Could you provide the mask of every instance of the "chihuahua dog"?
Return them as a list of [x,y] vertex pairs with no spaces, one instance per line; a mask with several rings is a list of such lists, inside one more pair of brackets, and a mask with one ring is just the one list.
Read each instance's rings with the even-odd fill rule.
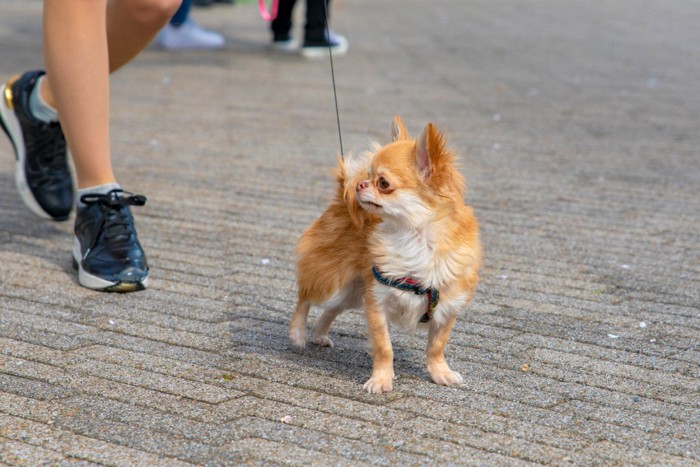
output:
[[481,258],[478,224],[471,208],[464,203],[465,183],[455,165],[455,154],[446,148],[445,136],[428,123],[419,139],[412,139],[398,115],[392,123],[392,142],[385,146],[375,145],[372,150],[339,162],[337,194],[333,203],[302,235],[298,249],[300,258],[297,268],[299,300],[290,325],[290,338],[295,345],[302,347],[306,344],[306,321],[311,304],[326,308],[312,330],[312,341],[318,345],[333,346],[327,332],[334,318],[344,310],[359,307],[364,301],[365,315],[373,353],[372,375],[363,387],[370,393],[391,392],[393,385],[393,353],[389,332],[389,322],[415,329],[419,324],[428,326],[427,368],[431,379],[437,384],[449,386],[462,383],[461,374],[451,370],[445,360],[444,349],[458,314],[473,297],[478,281]]

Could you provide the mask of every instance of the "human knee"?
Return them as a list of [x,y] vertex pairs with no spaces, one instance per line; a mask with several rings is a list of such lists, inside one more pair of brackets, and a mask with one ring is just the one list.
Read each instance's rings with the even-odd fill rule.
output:
[[182,0],[121,0],[127,7],[127,9],[137,23],[148,25],[155,25],[162,26],[173,16],[182,3]]

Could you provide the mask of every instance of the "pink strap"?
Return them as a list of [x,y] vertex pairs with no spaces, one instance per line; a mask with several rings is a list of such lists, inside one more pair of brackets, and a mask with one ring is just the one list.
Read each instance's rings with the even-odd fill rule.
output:
[[272,0],[271,6],[269,12],[266,5],[265,0],[259,0],[259,7],[260,13],[263,19],[267,21],[272,21],[277,17],[278,11],[279,0]]

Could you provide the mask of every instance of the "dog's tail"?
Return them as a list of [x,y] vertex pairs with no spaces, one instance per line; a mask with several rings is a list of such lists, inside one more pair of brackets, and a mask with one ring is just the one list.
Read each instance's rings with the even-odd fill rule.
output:
[[357,200],[356,195],[356,187],[359,182],[368,178],[371,163],[373,155],[379,147],[375,144],[372,150],[356,153],[350,153],[346,154],[345,159],[338,157],[338,167],[335,173],[338,184],[338,197],[337,201],[342,203],[346,206],[351,219],[356,228],[362,229],[367,221],[371,219],[373,215],[362,209]]

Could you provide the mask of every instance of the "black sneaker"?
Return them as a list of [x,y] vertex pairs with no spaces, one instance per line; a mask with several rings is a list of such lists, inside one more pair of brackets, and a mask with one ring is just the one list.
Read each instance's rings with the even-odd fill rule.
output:
[[67,219],[73,206],[73,186],[72,175],[69,167],[66,143],[62,129],[58,122],[48,124],[33,117],[29,110],[29,98],[38,78],[43,75],[44,71],[31,71],[19,76],[15,77],[2,86],[0,104],[0,124],[12,142],[15,150],[16,161],[15,180],[17,188],[23,201],[36,215],[58,221]]
[[105,194],[88,194],[81,196],[80,200],[85,206],[77,208],[75,224],[75,237],[73,251],[73,265],[79,271],[78,280],[79,284],[89,289],[111,292],[128,292],[142,290],[147,286],[149,270],[145,254],[138,240],[133,218],[129,206],[143,206],[147,200],[144,196],[127,194],[118,189]]
[[321,58],[329,57],[329,48],[333,55],[334,56],[338,56],[345,55],[350,47],[346,38],[331,31],[329,33],[325,33],[323,39],[315,41],[311,41],[306,39],[301,49],[301,55],[306,58],[314,59]]

